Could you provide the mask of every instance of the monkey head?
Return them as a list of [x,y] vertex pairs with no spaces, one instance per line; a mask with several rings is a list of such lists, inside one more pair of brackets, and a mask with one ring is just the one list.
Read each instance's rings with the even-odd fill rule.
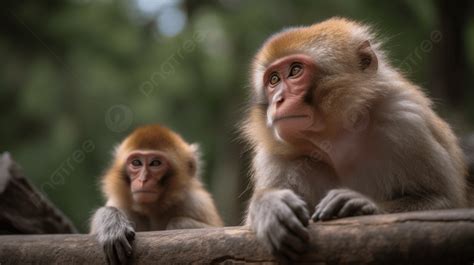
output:
[[258,141],[264,141],[269,136],[258,135],[271,133],[274,140],[270,145],[275,146],[284,145],[304,151],[310,151],[318,145],[314,142],[324,139],[325,135],[336,136],[346,131],[352,132],[367,128],[369,120],[366,103],[377,93],[369,84],[376,81],[378,69],[378,60],[374,51],[379,44],[371,44],[372,37],[368,28],[348,20],[336,18],[312,26],[289,29],[276,34],[266,41],[254,58],[252,75],[254,106],[246,127],[247,135],[257,135]]
[[[138,128],[134,131],[116,148],[115,155],[115,163],[111,170],[115,170],[119,174],[108,174],[109,177],[120,176],[120,179],[106,180],[104,182],[106,194],[118,200],[128,200],[124,203],[145,206],[157,203],[170,203],[179,199],[182,194],[181,190],[185,189],[190,182],[192,178],[197,177],[198,161],[198,146],[195,144],[188,144],[178,135],[172,131],[160,125],[149,125]],[[125,194],[126,196],[115,196],[114,190],[121,190],[120,194]]]

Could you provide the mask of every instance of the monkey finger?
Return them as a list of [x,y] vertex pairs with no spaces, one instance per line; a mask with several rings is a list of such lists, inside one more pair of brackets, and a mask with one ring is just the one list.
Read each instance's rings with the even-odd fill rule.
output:
[[321,204],[319,204],[315,206],[314,212],[311,217],[312,220],[314,221],[318,221],[319,219],[319,215],[321,207]]
[[339,217],[346,217],[360,215],[356,213],[359,212],[366,203],[367,202],[363,199],[352,199],[354,200],[349,200],[340,210],[337,215]]
[[135,238],[135,232],[132,230],[130,230],[126,232],[126,237],[129,242],[132,242]]
[[344,193],[345,190],[343,189],[332,189],[326,194],[316,207],[320,206],[320,208],[325,208],[323,207],[329,203],[329,202],[333,200],[333,198],[342,193]]
[[309,213],[306,206],[306,203],[295,195],[290,197],[288,196],[283,198],[284,201],[288,206],[296,215],[303,225],[306,226],[309,224]]
[[360,210],[361,214],[364,215],[376,214],[379,213],[379,210],[375,204],[371,203],[364,205]]
[[309,220],[310,218],[308,210],[307,211],[306,207],[300,207],[296,209],[293,208],[293,211],[294,213],[297,217],[303,226],[305,226],[305,227],[309,225]]
[[111,243],[106,243],[104,246],[104,250],[106,254],[108,264],[113,265],[120,265],[118,258],[115,253],[114,248],[114,247],[113,243],[109,242]]
[[318,209],[317,209],[312,216],[311,219],[315,222],[320,220],[320,212],[322,212]]
[[285,220],[280,220],[281,223],[289,230],[287,231],[294,235],[300,240],[305,243],[309,241],[309,233],[307,228],[301,224],[297,218],[293,216]]
[[326,207],[327,203],[325,201],[321,201],[315,208],[315,211],[312,217],[313,221],[318,221],[322,220],[321,218],[322,212]]
[[108,265],[116,265],[116,263],[114,263],[113,258],[114,257],[110,256],[114,254],[108,255],[110,254],[106,254],[106,258],[107,262]]
[[281,207],[277,213],[277,217],[279,224],[280,222],[279,226],[282,226],[284,230],[288,230],[288,232],[291,232],[305,241],[309,240],[309,234],[306,227],[303,224],[296,216],[292,210],[288,207]]
[[334,197],[321,211],[319,218],[324,221],[327,220],[332,219],[330,218],[335,217],[338,215],[336,215],[339,211],[344,205],[349,198],[342,194]]
[[309,243],[309,236],[308,234],[308,239],[299,237],[293,234],[289,231],[288,232],[284,237],[283,240],[283,245],[284,245],[288,248],[292,249],[295,253],[301,254],[307,251]]
[[334,195],[334,193],[328,193],[328,195],[321,200],[318,205],[316,205],[314,214],[312,216],[313,221],[317,221],[321,220],[321,215],[322,211],[331,200]]
[[122,240],[121,242],[122,248],[127,256],[131,256],[132,254],[133,249],[131,244],[128,240],[128,239],[126,240]]
[[114,245],[115,256],[116,255],[121,265],[122,264],[126,264],[127,262],[127,256],[124,249],[123,248],[121,242],[117,241]]
[[104,250],[104,251],[106,259],[107,264],[111,265],[112,263],[111,259],[109,258],[109,254],[105,251],[105,247]]
[[315,209],[312,215],[311,216],[311,220],[316,221],[320,220],[319,219],[318,217],[319,211],[319,203],[316,207],[315,205]]

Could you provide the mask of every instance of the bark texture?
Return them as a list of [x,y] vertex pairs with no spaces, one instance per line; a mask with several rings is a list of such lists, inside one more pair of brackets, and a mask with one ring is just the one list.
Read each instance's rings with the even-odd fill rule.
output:
[[75,233],[77,230],[69,219],[31,184],[25,177],[17,164],[13,161],[8,153],[4,153],[0,155],[0,234],[36,234]]
[[[474,209],[459,209],[454,210],[419,212],[349,218],[326,222],[312,223],[310,250],[295,264],[474,264]],[[135,250],[132,264],[276,264],[275,259],[257,242],[253,233],[244,227],[226,227],[226,228],[162,231],[137,233],[134,245]],[[91,235],[47,235],[17,236],[0,236],[0,264],[105,264],[104,254]]]

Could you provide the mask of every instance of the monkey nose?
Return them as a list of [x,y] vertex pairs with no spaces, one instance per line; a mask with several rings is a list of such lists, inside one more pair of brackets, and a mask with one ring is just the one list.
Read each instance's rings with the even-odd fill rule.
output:
[[274,101],[277,106],[281,105],[284,101],[284,97],[280,94],[278,95],[276,96],[278,97],[275,97]]
[[147,180],[148,179],[146,174],[143,174],[139,176],[138,180],[141,182],[146,182]]

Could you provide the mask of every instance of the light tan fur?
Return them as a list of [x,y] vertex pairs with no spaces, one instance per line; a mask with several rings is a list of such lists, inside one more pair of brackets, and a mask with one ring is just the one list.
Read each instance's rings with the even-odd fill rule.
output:
[[[252,67],[253,103],[243,127],[243,133],[254,153],[252,176],[255,191],[250,206],[269,190],[289,189],[299,195],[312,210],[328,191],[335,188],[350,188],[372,198],[383,211],[390,212],[449,208],[466,206],[466,171],[462,154],[455,136],[448,125],[432,110],[432,104],[419,87],[411,83],[389,64],[375,36],[369,27],[343,18],[334,18],[311,26],[287,29],[269,38],[255,56]],[[313,136],[312,140],[318,155],[304,153],[275,138],[265,122],[267,104],[262,77],[267,66],[277,59],[293,53],[303,53],[311,56],[318,67],[319,77],[316,88],[317,107],[327,123],[327,130]],[[365,41],[370,41],[371,47],[378,59],[378,69],[376,73],[361,72],[358,66],[355,49]],[[367,127],[360,131],[352,131],[345,128],[345,122],[352,113],[365,115],[369,118]],[[249,214],[247,223],[251,223]],[[403,195],[410,195],[408,200]]]

